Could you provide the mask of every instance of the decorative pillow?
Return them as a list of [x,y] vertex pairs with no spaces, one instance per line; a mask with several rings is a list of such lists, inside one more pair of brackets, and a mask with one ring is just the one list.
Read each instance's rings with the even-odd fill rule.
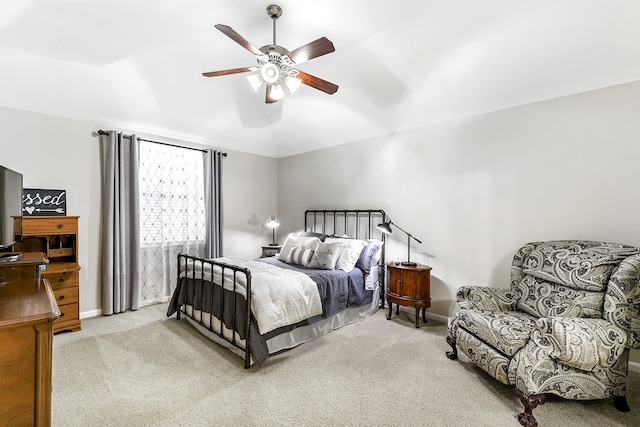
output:
[[346,238],[333,238],[329,237],[324,241],[327,243],[338,243],[341,245],[341,249],[337,259],[335,269],[339,269],[348,273],[352,271],[356,264],[363,249],[367,245],[366,241]]
[[284,262],[288,262],[287,260],[290,252],[293,247],[297,247],[307,249],[311,249],[315,251],[316,245],[321,241],[316,237],[298,237],[293,234],[289,234],[285,240],[278,259]]
[[341,246],[340,243],[333,243],[319,242],[311,260],[309,267],[311,268],[318,269],[334,270],[336,265],[337,260],[340,253]]
[[305,267],[309,267],[312,257],[314,253],[314,250],[305,248],[297,247],[293,247],[289,253],[286,262],[290,264],[299,265]]
[[366,273],[370,273],[370,272],[373,267],[379,260],[380,252],[384,242],[377,240],[366,240],[366,244],[367,244],[361,252],[358,260],[355,266],[361,269]]

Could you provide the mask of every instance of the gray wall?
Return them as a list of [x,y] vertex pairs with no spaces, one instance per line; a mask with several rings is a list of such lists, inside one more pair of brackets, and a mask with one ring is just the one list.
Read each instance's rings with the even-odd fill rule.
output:
[[[637,188],[640,176],[640,82],[637,82],[442,123],[401,133],[280,159],[278,212],[291,230],[302,227],[301,210],[316,207],[382,208],[399,225],[424,243],[412,245],[412,260],[432,266],[432,313],[448,317],[455,308],[455,293],[460,286],[471,284],[507,287],[512,254],[524,242],[549,239],[597,239],[640,245],[640,193]],[[406,260],[406,236],[395,228],[387,248],[387,260]]]
[[[67,214],[80,216],[79,228],[80,297],[81,317],[100,314],[101,294],[98,281],[99,269],[101,186],[99,140],[93,133],[99,129],[113,129],[106,125],[72,120],[8,108],[0,107],[0,164],[23,173],[25,188],[41,188],[62,189],[67,191]],[[225,253],[250,257],[260,256],[261,245],[269,242],[271,237],[264,229],[263,223],[276,212],[277,194],[277,159],[231,151],[224,162],[225,220]],[[140,134],[141,137],[168,142],[177,142],[169,139]]]

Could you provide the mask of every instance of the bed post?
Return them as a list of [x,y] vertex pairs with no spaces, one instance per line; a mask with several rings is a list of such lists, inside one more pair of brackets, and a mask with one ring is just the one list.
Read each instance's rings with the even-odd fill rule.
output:
[[251,310],[251,274],[249,270],[245,270],[246,280],[246,303],[247,305],[245,323],[245,359],[244,368],[249,369],[251,364],[250,347],[250,332]]

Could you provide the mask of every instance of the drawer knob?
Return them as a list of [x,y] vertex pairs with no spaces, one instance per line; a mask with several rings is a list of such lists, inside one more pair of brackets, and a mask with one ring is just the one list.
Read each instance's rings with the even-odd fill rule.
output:
[[64,226],[64,224],[58,224],[57,227],[58,229],[62,229]]
[[64,317],[65,313],[63,311],[60,315],[60,318]]
[[62,294],[59,298],[60,301],[64,300],[65,298],[64,294],[63,296]]
[[64,277],[60,277],[62,278],[59,278],[58,282],[64,282]]

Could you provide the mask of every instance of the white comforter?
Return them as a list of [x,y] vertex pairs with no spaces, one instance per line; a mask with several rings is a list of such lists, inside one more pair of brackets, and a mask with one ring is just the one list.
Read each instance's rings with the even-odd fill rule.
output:
[[[237,256],[216,258],[217,261],[249,269],[251,273],[252,312],[257,322],[260,334],[266,333],[280,327],[296,323],[300,321],[322,313],[322,307],[317,286],[313,280],[305,274]],[[214,277],[212,281],[209,265],[205,264],[204,279],[220,284],[221,268],[216,266],[213,273]],[[233,290],[233,271],[226,268],[224,284],[225,289]],[[246,296],[246,282],[243,274],[236,274],[240,288],[235,291]],[[189,270],[194,268],[189,264]],[[197,270],[200,264],[196,263]]]

